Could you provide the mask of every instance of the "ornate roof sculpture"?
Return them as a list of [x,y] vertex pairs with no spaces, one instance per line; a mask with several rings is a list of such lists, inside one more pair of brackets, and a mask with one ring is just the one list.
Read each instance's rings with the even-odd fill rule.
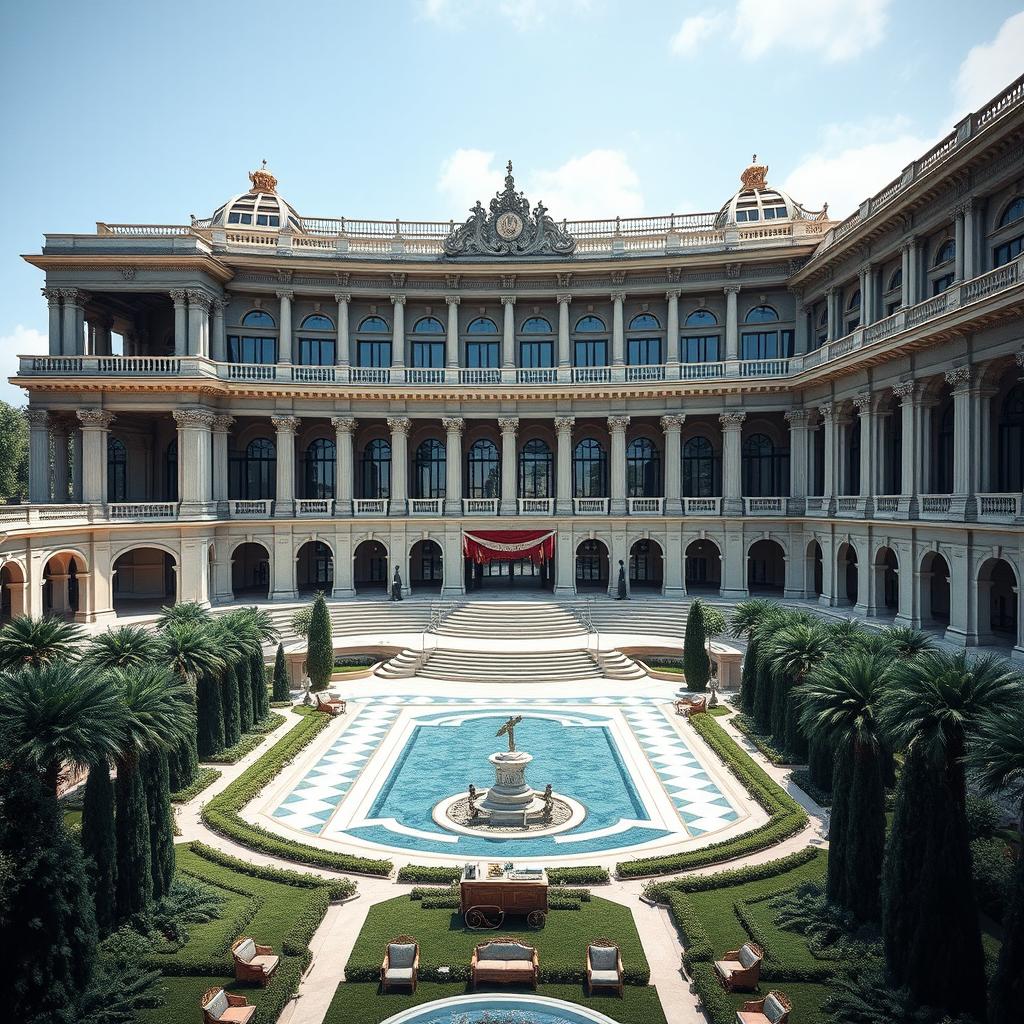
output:
[[220,227],[230,227],[238,229],[263,229],[277,231],[286,230],[298,233],[303,231],[301,219],[295,210],[277,191],[277,179],[267,168],[266,159],[261,167],[247,174],[252,185],[247,192],[235,196],[216,210],[208,221],[193,221],[201,226]]
[[823,211],[809,211],[782,190],[769,185],[767,179],[768,165],[758,164],[756,153],[751,164],[740,174],[741,188],[721,207],[714,225],[719,228],[735,224],[748,225],[758,222],[770,224],[775,221],[820,220],[827,218],[827,205]]
[[474,256],[503,256],[570,255],[576,247],[576,240],[554,222],[541,202],[531,211],[529,202],[522,192],[516,191],[511,161],[508,161],[504,188],[491,200],[487,211],[478,200],[471,210],[469,219],[462,225],[453,229],[444,242],[444,254],[449,257]]

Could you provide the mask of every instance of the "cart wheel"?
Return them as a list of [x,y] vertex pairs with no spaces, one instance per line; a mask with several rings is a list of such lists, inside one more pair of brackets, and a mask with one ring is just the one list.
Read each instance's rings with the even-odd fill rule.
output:
[[526,919],[528,926],[534,929],[540,929],[545,926],[546,918],[546,912],[539,910],[533,910],[528,915]]
[[471,930],[494,930],[500,928],[504,918],[504,912],[498,906],[476,906],[469,909],[465,915],[466,926]]

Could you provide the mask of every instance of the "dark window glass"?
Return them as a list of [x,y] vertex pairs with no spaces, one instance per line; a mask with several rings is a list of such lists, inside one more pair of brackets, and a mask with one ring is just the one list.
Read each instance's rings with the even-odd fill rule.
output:
[[683,446],[682,455],[682,494],[687,497],[709,497],[717,495],[718,467],[711,442],[706,438],[698,436],[688,439]]
[[233,499],[254,500],[273,499],[276,491],[276,451],[273,441],[267,438],[257,438],[252,441],[243,452],[233,452],[229,454],[229,494]]
[[596,439],[588,438],[580,441],[575,448],[573,464],[574,482],[574,497],[593,498],[608,497],[607,484],[607,455],[602,445]]
[[575,341],[574,350],[576,367],[603,367],[608,365],[608,344],[607,339],[579,339]]
[[1014,259],[1021,254],[1024,241],[1024,235],[1023,235],[995,247],[993,251],[993,263],[995,267],[1002,266]]
[[416,450],[412,486],[412,496],[416,498],[437,498],[444,497],[446,492],[446,445],[437,439],[429,439],[422,442]]
[[606,328],[605,324],[601,318],[593,315],[588,315],[581,318],[577,323],[575,328],[576,332],[604,332]]
[[412,332],[419,334],[437,334],[444,335],[445,329],[442,323],[437,319],[433,317],[424,317],[417,321]]
[[955,438],[954,405],[952,399],[947,399],[943,406],[936,410],[938,427],[935,450],[933,454],[933,481],[932,492],[938,494],[949,494],[953,493],[954,477],[954,442]]
[[761,432],[750,435],[743,443],[742,452],[743,486],[743,494],[750,497],[781,496],[788,491],[789,457],[788,451],[776,447],[771,438]]
[[265,328],[272,328],[276,325],[273,317],[265,311],[261,310],[253,310],[244,315],[241,322],[242,326]]
[[550,322],[544,318],[540,317],[533,317],[526,320],[523,324],[521,329],[521,333],[526,334],[535,334],[552,333],[552,328]]
[[691,313],[686,317],[685,326],[690,327],[698,327],[713,326],[717,325],[717,318],[709,311],[705,309],[700,309]]
[[363,450],[361,462],[362,498],[368,499],[390,498],[391,466],[391,445],[387,440],[377,439],[368,443]]
[[551,450],[543,440],[533,439],[526,443],[520,453],[519,462],[519,496],[525,498],[551,498],[553,461]]
[[658,365],[662,363],[662,342],[660,338],[629,338],[627,343],[628,353],[628,364],[632,366],[649,365]]
[[549,340],[521,341],[520,346],[520,366],[524,368],[548,368],[553,366],[553,343]]
[[903,278],[902,269],[900,268],[894,271],[889,280],[887,291],[892,291],[901,288]]
[[681,341],[681,348],[680,361],[686,363],[694,363],[713,362],[719,360],[719,336],[684,337]]
[[127,493],[127,454],[125,444],[119,439],[110,436],[107,443],[107,500],[111,502],[125,502]]
[[932,282],[932,296],[939,295],[950,287],[954,281],[954,275],[952,272],[941,276]]
[[751,308],[746,314],[745,319],[745,323],[754,323],[777,322],[779,318],[777,311],[772,307],[768,305],[762,305]]
[[1023,218],[1024,218],[1024,196],[1017,196],[1009,204],[1001,216],[998,224],[998,228],[1003,228]]
[[179,496],[178,479],[178,443],[176,437],[168,445],[165,458],[165,487],[166,501],[177,501]]
[[298,338],[298,365],[315,366],[325,366],[334,365],[336,358],[336,342],[332,339]]
[[1010,390],[1001,406],[997,430],[997,490],[1003,492],[1019,492],[1024,490],[1024,385],[1018,383]]
[[630,322],[629,327],[630,330],[657,330],[661,327],[656,317],[649,313],[637,314]]
[[581,587],[598,587],[608,582],[608,561],[607,550],[601,542],[596,540],[585,540],[578,546],[576,556],[576,574],[577,585]]
[[494,321],[488,318],[475,318],[468,326],[467,331],[468,334],[498,334],[498,329]]
[[661,471],[660,454],[652,442],[644,437],[633,440],[628,446],[626,454],[627,484],[627,497],[661,497]]
[[333,498],[335,493],[336,443],[329,439],[316,439],[307,447],[305,455],[305,497],[313,499]]
[[391,366],[391,355],[392,347],[390,341],[379,341],[359,340],[357,346],[357,363],[358,367],[378,368]]
[[334,324],[329,318],[321,314],[313,314],[305,317],[301,324],[301,329],[334,331]]
[[499,346],[498,342],[468,341],[466,345],[466,364],[468,368],[481,368],[486,369],[499,367]]
[[257,337],[235,336],[227,337],[228,347],[228,362],[243,364],[272,364],[277,362],[277,339],[273,337]]
[[954,239],[946,239],[938,248],[933,262],[933,266],[937,266],[954,260],[956,252]]
[[784,358],[792,355],[793,337],[793,332],[789,330],[779,332],[775,331],[761,332],[744,332],[741,336],[741,358],[745,360],[754,360]]
[[365,318],[360,324],[358,330],[363,333],[386,333],[390,332],[390,327],[384,319],[378,316],[370,316]]
[[480,439],[470,447],[467,459],[467,497],[476,498],[499,498],[501,489],[500,474],[500,459],[496,445],[488,439]]
[[412,345],[412,366],[418,368],[443,368],[445,359],[445,345],[443,341],[414,341]]

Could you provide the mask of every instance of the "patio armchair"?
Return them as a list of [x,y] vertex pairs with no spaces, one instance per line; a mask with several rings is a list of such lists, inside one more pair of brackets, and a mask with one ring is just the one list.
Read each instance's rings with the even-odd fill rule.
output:
[[792,1007],[790,1001],[782,992],[772,990],[764,999],[745,1002],[741,1010],[737,1011],[737,1024],[787,1024]]
[[763,955],[763,950],[757,944],[748,942],[736,950],[726,952],[721,960],[715,960],[714,966],[720,980],[727,991],[754,991],[758,986]]
[[624,993],[624,974],[620,948],[617,944],[606,939],[598,939],[587,946],[587,964],[586,969],[588,994],[592,994],[595,988],[614,988],[622,999]]
[[512,938],[501,938],[478,945],[473,952],[470,968],[472,987],[476,987],[479,982],[500,983],[529,983],[536,991],[539,974],[539,958],[537,950]]
[[200,1005],[203,1013],[203,1024],[217,1024],[217,1022],[229,1022],[229,1024],[247,1024],[254,1016],[256,1007],[249,1004],[247,998],[229,993],[219,986],[206,990],[202,997]]
[[347,705],[345,700],[334,696],[316,693],[316,710],[332,715],[345,714]]
[[275,955],[272,946],[258,945],[251,937],[244,937],[236,940],[232,945],[231,950],[234,963],[236,981],[255,982],[264,987],[267,985],[279,966],[280,960],[279,956]]
[[416,991],[418,980],[419,951],[418,944],[414,938],[402,935],[397,937],[387,944],[381,967],[380,982],[382,992],[386,992],[390,986],[410,986],[412,993]]
[[707,708],[707,698],[703,696],[698,698],[682,698],[674,701],[676,714],[688,718],[695,714],[706,712]]

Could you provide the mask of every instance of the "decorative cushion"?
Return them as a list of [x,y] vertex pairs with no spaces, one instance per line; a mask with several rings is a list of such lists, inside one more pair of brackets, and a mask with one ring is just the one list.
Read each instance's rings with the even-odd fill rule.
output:
[[591,976],[592,984],[619,985],[619,978],[616,970],[593,970]]
[[222,1014],[227,1010],[229,1005],[226,993],[222,988],[203,1008],[213,1019],[217,1020],[221,1019]]
[[248,963],[252,960],[256,952],[254,939],[248,937],[244,942],[237,946],[234,951],[236,957],[243,962]]
[[747,969],[753,966],[760,958],[748,944],[744,944],[739,951],[739,961],[743,968]]
[[265,974],[269,974],[279,965],[279,957],[276,955],[259,955],[252,958],[249,962],[251,966],[255,966],[261,968]]
[[405,969],[407,968],[411,969],[414,963],[416,946],[413,944],[398,944],[394,943],[389,945],[389,966],[393,968]]
[[763,1010],[764,1014],[772,1024],[778,1024],[786,1012],[786,1008],[779,1002],[774,993],[770,993],[765,1000]]
[[742,964],[738,961],[714,961],[715,970],[724,978],[729,978],[734,973],[742,969]]
[[391,981],[412,981],[413,971],[411,967],[392,968],[385,970],[385,979]]
[[246,1024],[255,1014],[255,1006],[251,1005],[239,1006],[229,1007],[219,1019],[227,1024]]
[[618,955],[617,951],[614,947],[600,946],[589,946],[591,965],[594,972],[601,971],[617,971],[617,963]]
[[480,950],[478,959],[509,961],[520,960],[533,961],[533,949],[519,943],[491,943]]

